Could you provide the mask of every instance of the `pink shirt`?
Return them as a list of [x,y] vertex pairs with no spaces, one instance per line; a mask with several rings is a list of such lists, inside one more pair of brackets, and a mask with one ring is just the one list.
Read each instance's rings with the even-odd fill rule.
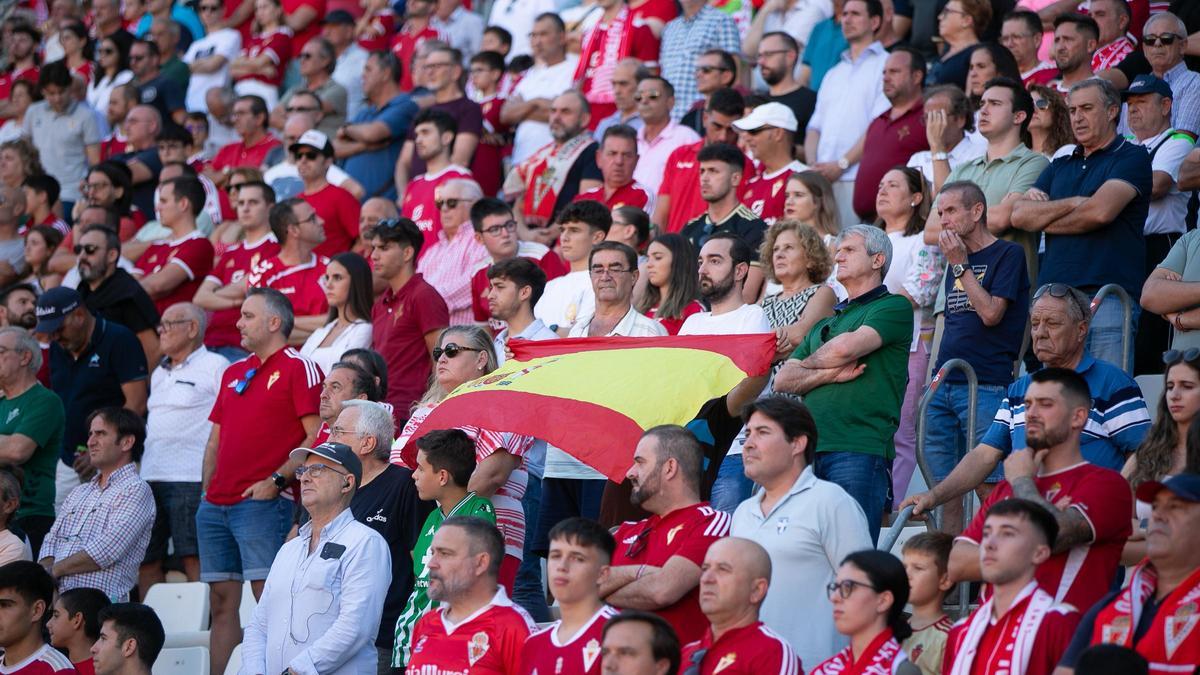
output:
[[443,229],[438,231],[437,240],[421,257],[418,263],[418,270],[429,284],[433,286],[446,302],[450,315],[450,325],[457,325],[475,323],[472,309],[471,279],[475,269],[492,258],[485,247],[476,240],[474,229],[469,222],[464,222],[451,240]]
[[668,158],[674,150],[682,146],[695,143],[701,140],[698,134],[692,129],[671,121],[653,140],[646,140],[646,127],[639,128],[637,133],[639,159],[633,175],[634,180],[647,188],[652,194],[657,193],[663,178]]

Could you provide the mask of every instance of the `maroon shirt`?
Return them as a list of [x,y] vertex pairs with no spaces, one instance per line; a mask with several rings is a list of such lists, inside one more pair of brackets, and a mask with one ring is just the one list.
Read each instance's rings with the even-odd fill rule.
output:
[[853,209],[866,223],[875,219],[875,200],[881,179],[892,167],[905,165],[914,153],[929,149],[923,118],[923,105],[919,100],[914,107],[895,120],[891,119],[891,110],[886,111],[872,121],[867,130],[864,147],[869,149],[862,157],[855,182]]
[[424,393],[432,368],[432,361],[424,337],[427,333],[447,327],[449,323],[449,311],[443,297],[417,273],[397,292],[388,287],[377,299],[372,310],[373,337],[372,348],[384,357],[389,375],[386,399],[405,419],[412,406]]

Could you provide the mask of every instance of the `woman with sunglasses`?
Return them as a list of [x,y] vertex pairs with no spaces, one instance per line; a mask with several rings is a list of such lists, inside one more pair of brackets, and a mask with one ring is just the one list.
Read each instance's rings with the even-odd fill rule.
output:
[[98,64],[88,85],[86,97],[89,105],[99,112],[107,111],[110,97],[114,89],[133,80],[133,74],[129,67],[128,53],[129,43],[114,36],[102,38],[96,50]]
[[[526,527],[521,500],[526,490],[528,477],[523,458],[534,442],[533,437],[470,426],[459,426],[475,443],[477,466],[469,482],[469,489],[480,496],[491,498],[497,514],[497,525],[504,537],[506,552],[500,571],[500,580],[511,594],[514,579],[521,559]],[[491,333],[481,325],[450,326],[442,332],[433,351],[434,369],[427,392],[415,405],[410,417],[393,447],[391,463],[415,467],[415,446],[409,447],[414,432],[443,399],[462,384],[483,377],[497,368],[497,358]]]
[[279,88],[292,56],[292,31],[284,24],[284,13],[280,0],[255,0],[255,20],[253,35],[230,65],[230,74],[234,82],[234,89],[237,95],[258,95],[264,100],[268,111],[274,109],[279,100]]
[[372,337],[372,327],[369,321],[373,299],[371,272],[365,260],[356,253],[346,252],[334,256],[327,265],[324,278],[325,294],[329,304],[328,322],[310,335],[300,351],[318,364],[324,373],[328,373],[347,350],[370,347]]
[[888,552],[865,550],[848,555],[839,567],[835,580],[826,587],[833,606],[833,619],[836,630],[849,639],[850,645],[809,672],[809,675],[833,675],[841,673],[889,673],[893,675],[920,675],[920,670],[909,661],[900,644],[913,634],[903,607],[908,603],[910,587],[903,563]]
[[637,311],[661,323],[671,335],[676,335],[688,316],[704,311],[703,305],[697,300],[698,292],[697,254],[688,240],[679,234],[663,234],[651,241],[647,248],[646,276],[648,280],[643,293],[634,304]]
[[30,270],[29,275],[19,282],[29,284],[34,288],[37,295],[41,295],[45,291],[61,285],[62,275],[49,270],[49,261],[64,239],[63,234],[53,227],[46,225],[37,225],[30,228],[25,234],[24,259]]
[[1028,128],[1032,139],[1031,149],[1052,160],[1070,153],[1074,149],[1073,134],[1064,97],[1053,88],[1043,85],[1030,85],[1029,89],[1034,103],[1034,112]]

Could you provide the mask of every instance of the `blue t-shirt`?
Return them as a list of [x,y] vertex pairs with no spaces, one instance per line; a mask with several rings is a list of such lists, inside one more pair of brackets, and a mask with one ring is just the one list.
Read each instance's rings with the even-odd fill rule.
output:
[[[1081,451],[1084,459],[1090,463],[1117,471],[1121,470],[1127,458],[1141,443],[1151,426],[1149,414],[1140,389],[1131,377],[1119,368],[1085,353],[1075,370],[1086,380],[1092,396],[1092,405],[1087,423],[1081,434]],[[1024,396],[1031,383],[1031,376],[1026,375],[1011,383],[1004,399],[981,443],[1000,449],[1005,456],[1013,451],[1026,448]]]
[[1152,188],[1151,163],[1146,149],[1118,135],[1109,145],[1085,157],[1081,145],[1070,154],[1053,161],[1038,178],[1033,186],[1047,194],[1051,200],[1093,195],[1107,180],[1121,180],[1132,186],[1137,193],[1110,224],[1087,233],[1068,235],[1046,233],[1045,238],[1045,254],[1040,266],[1039,285],[1060,282],[1093,292],[1107,283],[1117,283],[1135,299],[1139,298],[1146,275],[1144,260],[1145,255],[1144,226],[1148,213]]
[[827,72],[839,62],[842,53],[849,48],[839,23],[831,17],[815,25],[805,46],[802,58],[802,62],[810,67],[811,73],[810,88],[815,91],[819,90],[822,81]]
[[408,95],[399,94],[379,109],[367,102],[351,122],[353,124],[384,122],[389,129],[390,139],[386,147],[353,155],[345,160],[343,168],[347,173],[364,187],[367,199],[378,195],[395,201],[394,169],[407,133],[418,110],[417,106]]
[[[945,292],[944,331],[935,372],[950,358],[963,358],[974,368],[980,385],[1008,385],[1012,380],[1013,365],[1018,356],[1023,341],[1029,306],[1029,284],[1023,247],[1004,240],[997,240],[984,249],[968,255],[967,273],[973,273],[980,284],[990,295],[1008,300],[1009,304],[999,324],[990,327],[985,325],[972,305],[960,281],[947,272],[944,279]],[[965,382],[965,374],[955,369],[946,377],[949,382]]]

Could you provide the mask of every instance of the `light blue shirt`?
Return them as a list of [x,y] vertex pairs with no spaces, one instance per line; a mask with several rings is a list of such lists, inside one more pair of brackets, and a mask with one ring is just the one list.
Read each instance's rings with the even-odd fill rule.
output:
[[356,520],[348,507],[321,530],[319,541],[310,553],[312,521],[300,527],[298,537],[282,545],[270,569],[261,598],[245,631],[240,675],[278,674],[289,668],[301,675],[376,675],[378,658],[374,644],[391,576],[391,559],[387,542],[375,531]]

